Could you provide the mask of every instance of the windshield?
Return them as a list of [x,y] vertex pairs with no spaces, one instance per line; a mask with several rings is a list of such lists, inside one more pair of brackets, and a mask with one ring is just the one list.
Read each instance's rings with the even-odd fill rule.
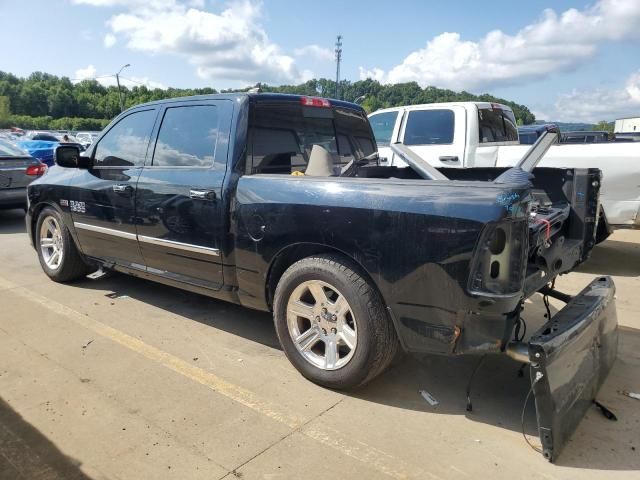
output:
[[21,157],[25,157],[29,156],[28,154],[16,146],[5,140],[0,139],[0,157],[17,156]]

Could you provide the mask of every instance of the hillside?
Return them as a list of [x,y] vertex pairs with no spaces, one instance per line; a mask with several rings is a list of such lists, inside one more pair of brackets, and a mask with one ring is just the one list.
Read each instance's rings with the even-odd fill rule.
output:
[[[85,80],[74,84],[69,78],[36,72],[25,79],[0,71],[0,128],[17,125],[27,128],[98,129],[103,127],[120,112],[118,90],[115,86],[106,87],[94,80]],[[505,99],[497,98],[488,94],[477,95],[432,87],[421,88],[416,82],[390,85],[384,85],[370,79],[353,82],[344,80],[340,84],[340,98],[353,101],[363,96],[362,105],[369,112],[382,108],[410,104],[455,101],[468,101],[477,100],[503,103],[511,106],[520,124],[534,123],[535,117],[527,107]],[[137,86],[130,89],[123,87],[126,107],[149,101],[180,96],[217,93],[215,88],[176,89],[149,89],[144,86]],[[327,79],[314,79],[299,85],[288,85],[278,86],[262,85],[262,91],[335,97],[335,82]],[[247,90],[221,90],[226,92]]]

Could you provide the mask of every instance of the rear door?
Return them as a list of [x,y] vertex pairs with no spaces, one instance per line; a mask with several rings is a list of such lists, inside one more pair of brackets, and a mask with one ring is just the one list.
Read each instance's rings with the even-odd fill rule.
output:
[[[418,109],[410,109],[406,112],[400,132],[401,141],[422,158],[435,167],[462,167],[466,141],[466,113],[464,108],[459,106],[436,106]],[[396,157],[393,164],[398,165],[405,165]]]
[[138,182],[136,202],[136,210],[139,220],[137,231],[140,249],[149,273],[211,289],[218,289],[223,285],[222,262],[222,244],[229,226],[224,198],[223,185],[226,170],[230,128],[234,103],[227,100],[199,100],[165,104],[160,114],[160,121],[149,157]]
[[69,198],[61,200],[67,202],[72,215],[75,229],[84,254],[132,268],[144,269],[143,260],[136,239],[135,190],[137,181],[144,163],[157,114],[157,108],[145,107],[122,116],[100,139],[92,153],[92,169],[79,169],[72,180],[69,190]]

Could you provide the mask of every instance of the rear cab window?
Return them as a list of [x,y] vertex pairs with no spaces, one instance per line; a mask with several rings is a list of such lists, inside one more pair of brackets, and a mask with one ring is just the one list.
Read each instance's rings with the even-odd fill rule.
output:
[[367,119],[363,112],[337,106],[329,107],[318,107],[304,106],[295,102],[256,102],[252,107],[250,119],[250,150],[247,163],[247,174],[310,174],[307,170],[310,164],[310,160],[315,159],[312,163],[317,164],[319,158],[326,176],[338,175],[341,169],[351,161],[368,155],[376,151],[375,142]]
[[407,118],[404,136],[404,145],[444,145],[453,143],[455,124],[455,113],[450,109],[429,109],[425,110],[420,110],[410,111]]
[[518,133],[516,120],[512,111],[497,107],[482,108],[478,107],[479,136],[479,144],[491,143],[514,142],[518,142]]

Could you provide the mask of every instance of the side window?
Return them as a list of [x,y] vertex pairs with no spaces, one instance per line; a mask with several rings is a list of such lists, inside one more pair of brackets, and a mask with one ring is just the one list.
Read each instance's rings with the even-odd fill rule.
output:
[[93,163],[95,167],[135,167],[144,165],[146,152],[156,113],[156,110],[145,110],[132,113],[125,117],[109,130],[96,146]]
[[378,146],[389,146],[392,136],[394,127],[398,116],[398,112],[387,112],[371,115],[369,118],[376,142]]
[[479,130],[479,143],[488,143],[512,141],[518,141],[518,137],[516,119],[512,112],[500,109],[478,108]]
[[434,109],[430,110],[421,110],[411,111],[408,116],[404,136],[404,145],[420,145],[449,144],[453,143],[454,131],[454,122],[455,116],[453,111],[449,109]]
[[218,111],[214,105],[193,105],[167,108],[159,131],[152,162],[152,166],[171,167],[179,166],[200,167],[207,167],[213,164],[218,132]]

